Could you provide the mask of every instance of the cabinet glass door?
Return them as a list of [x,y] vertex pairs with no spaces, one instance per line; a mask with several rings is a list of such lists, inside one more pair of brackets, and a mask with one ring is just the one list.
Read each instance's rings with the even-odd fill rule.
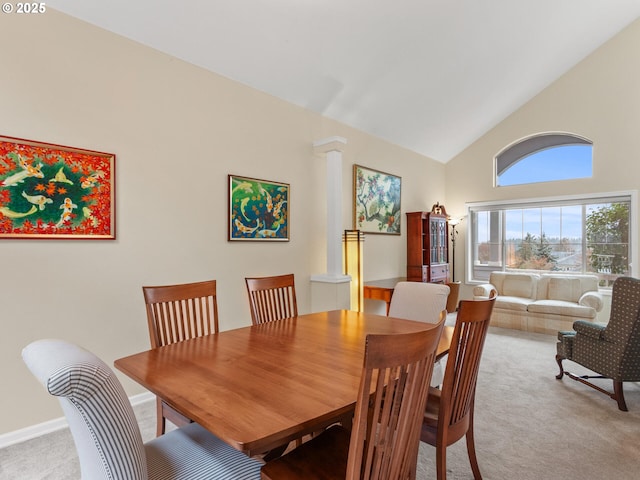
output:
[[438,227],[436,222],[430,220],[430,263],[437,263],[438,253],[437,242],[438,244]]

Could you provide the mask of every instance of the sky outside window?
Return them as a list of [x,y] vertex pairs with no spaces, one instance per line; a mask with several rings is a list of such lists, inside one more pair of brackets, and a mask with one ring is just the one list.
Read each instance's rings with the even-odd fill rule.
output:
[[578,206],[547,207],[530,209],[514,209],[505,211],[506,229],[505,236],[506,240],[522,240],[528,233],[539,239],[543,233],[548,240],[573,239],[582,239],[582,207]]
[[524,157],[505,170],[497,179],[497,186],[504,186],[553,181],[592,177],[592,145],[567,145],[541,150]]

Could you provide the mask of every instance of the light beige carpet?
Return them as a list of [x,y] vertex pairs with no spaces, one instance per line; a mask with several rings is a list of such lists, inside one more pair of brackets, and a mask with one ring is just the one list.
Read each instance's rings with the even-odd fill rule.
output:
[[[640,383],[625,383],[625,396],[629,412],[619,412],[616,402],[601,393],[566,377],[561,382],[554,377],[559,372],[555,359],[555,337],[491,327],[486,343],[480,370],[476,397],[475,424],[476,450],[480,469],[485,480],[601,480],[630,480],[640,478]],[[473,479],[468,461],[465,442],[462,440],[448,449],[447,468],[449,480]],[[418,479],[435,478],[435,448],[422,444],[420,450]],[[589,373],[572,362],[565,362],[565,368],[576,373]],[[601,387],[611,388],[611,380],[599,380]]]
[[[487,338],[479,379],[476,403],[476,448],[481,471],[485,480],[582,480],[601,479],[630,480],[640,478],[640,383],[625,383],[628,412],[620,412],[615,402],[604,395],[566,377],[561,381],[554,379],[558,371],[555,359],[555,337],[492,327]],[[71,436],[66,429],[34,440],[0,450],[0,480],[63,480],[80,478],[79,468]],[[447,466],[449,480],[473,479],[467,458],[465,441],[461,441],[448,449]],[[435,448],[421,443],[417,479],[422,480],[435,478]],[[135,408],[145,440],[153,438],[155,431],[155,403],[149,402]],[[601,384],[610,389],[610,380]],[[566,361],[567,367],[576,365]],[[586,372],[576,367],[575,372]]]

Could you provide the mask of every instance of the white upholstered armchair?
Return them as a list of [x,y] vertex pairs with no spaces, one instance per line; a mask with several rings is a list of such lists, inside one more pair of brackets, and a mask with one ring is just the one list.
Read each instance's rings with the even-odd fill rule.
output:
[[[448,286],[441,284],[417,282],[399,282],[395,287],[391,302],[389,309],[389,316],[399,318],[424,322],[429,323],[438,323],[442,311],[446,310],[447,300],[451,289]],[[443,366],[447,361],[446,357],[437,361],[434,367],[431,383],[432,386],[438,386],[442,383],[444,372]]]

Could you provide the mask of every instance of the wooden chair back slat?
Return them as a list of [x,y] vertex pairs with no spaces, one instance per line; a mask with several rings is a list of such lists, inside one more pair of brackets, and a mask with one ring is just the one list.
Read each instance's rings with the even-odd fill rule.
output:
[[294,278],[293,274],[270,277],[250,278],[245,279],[248,293],[252,322],[255,325],[281,319],[294,317],[298,315]]
[[147,312],[148,324],[152,347],[155,348],[196,337],[218,332],[218,318],[216,284],[215,280],[201,282],[162,286],[144,286],[143,291]]

